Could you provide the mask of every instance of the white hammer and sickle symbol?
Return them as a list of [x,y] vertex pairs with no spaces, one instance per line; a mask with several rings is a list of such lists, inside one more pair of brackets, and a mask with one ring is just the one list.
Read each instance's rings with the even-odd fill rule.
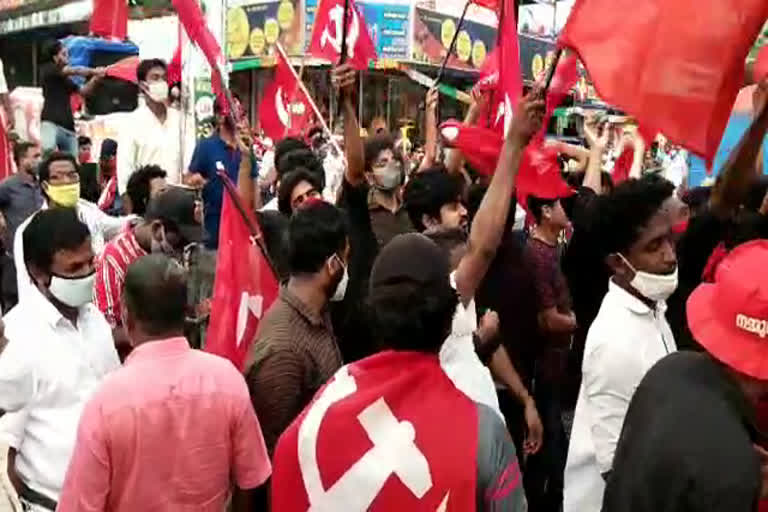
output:
[[[326,43],[330,43],[336,52],[341,52],[341,41],[343,30],[343,26],[344,8],[337,4],[329,12],[329,21],[333,21],[335,27],[334,36],[331,36],[328,24],[322,31],[320,45],[325,48]],[[350,7],[349,14],[351,23],[347,35],[347,53],[349,58],[354,58],[354,50],[359,34],[360,27],[356,10]]]

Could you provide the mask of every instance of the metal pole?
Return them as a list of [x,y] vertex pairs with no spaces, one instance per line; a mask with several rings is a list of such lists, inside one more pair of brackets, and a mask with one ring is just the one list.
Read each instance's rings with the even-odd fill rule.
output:
[[472,0],[468,0],[464,7],[462,14],[459,20],[454,34],[445,57],[442,62],[441,67],[435,80],[433,86],[436,86],[440,82],[442,78],[449,59],[455,48],[457,38],[468,10],[469,5],[472,3]]

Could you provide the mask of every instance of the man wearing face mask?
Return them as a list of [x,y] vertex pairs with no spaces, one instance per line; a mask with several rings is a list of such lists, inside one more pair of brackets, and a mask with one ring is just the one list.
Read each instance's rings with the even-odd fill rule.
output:
[[136,110],[127,117],[120,131],[117,156],[117,184],[118,192],[121,196],[125,194],[130,177],[139,168],[149,165],[157,165],[168,173],[168,184],[181,184],[182,172],[181,150],[179,139],[181,120],[179,110],[168,107],[168,98],[167,67],[165,62],[159,59],[149,59],[141,62],[137,68],[137,78],[143,102]]
[[94,255],[87,226],[79,220],[74,210],[66,208],[53,208],[36,214],[23,233],[24,263],[19,269],[29,275],[34,284],[33,292],[21,296],[19,304],[4,317],[7,340],[0,338],[0,409],[4,412],[25,411],[13,419],[18,437],[18,453],[15,459],[15,471],[20,480],[20,496],[26,511],[54,511],[74,444],[78,424],[84,404],[100,385],[106,374],[120,366],[108,325],[103,316],[91,302],[94,273]]
[[576,408],[565,474],[564,512],[596,512],[601,510],[606,480],[613,466],[613,458],[626,413],[635,390],[646,373],[656,362],[676,349],[676,344],[665,317],[666,300],[677,288],[677,264],[672,228],[676,220],[672,183],[654,174],[638,179],[630,179],[617,187],[612,195],[600,197],[596,216],[601,252],[613,273],[606,296],[587,336],[582,367],[583,375]]
[[266,444],[271,456],[279,437],[312,398],[314,394],[341,366],[342,360],[331,325],[328,309],[329,302],[343,300],[348,280],[347,265],[349,250],[346,224],[342,212],[332,205],[315,199],[294,213],[291,219],[288,234],[290,278],[261,322],[246,365],[246,377],[254,407],[262,427]]
[[[80,198],[80,180],[75,157],[66,153],[53,152],[40,164],[38,177],[45,201],[42,209],[64,208],[74,210],[79,219],[86,224],[89,229],[93,252],[97,255],[101,254],[107,241],[111,239],[119,233],[131,217],[112,217],[100,210],[97,205]],[[23,232],[27,225],[36,214],[33,214],[19,226],[15,236],[14,245],[14,262],[17,268],[21,268],[24,261],[24,251],[21,239]],[[28,275],[22,272],[17,272],[17,285],[20,299],[31,287],[31,282]]]
[[121,299],[127,270],[130,264],[149,253],[160,253],[179,258],[185,246],[191,243],[198,242],[202,239],[202,227],[195,219],[195,203],[194,196],[179,188],[171,187],[150,201],[143,219],[134,221],[107,245],[96,266],[96,276],[94,286],[94,301],[113,329],[113,336],[122,358],[131,350],[122,325],[120,314]]

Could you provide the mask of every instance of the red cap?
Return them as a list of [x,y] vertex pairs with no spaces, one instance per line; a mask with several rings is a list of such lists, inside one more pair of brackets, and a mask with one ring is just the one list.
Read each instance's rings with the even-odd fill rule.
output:
[[701,284],[691,295],[687,303],[687,316],[690,329],[696,340],[714,357],[738,372],[762,380],[768,380],[768,273],[765,268],[768,257],[768,240],[756,240],[742,245],[732,250],[719,266],[713,284]]

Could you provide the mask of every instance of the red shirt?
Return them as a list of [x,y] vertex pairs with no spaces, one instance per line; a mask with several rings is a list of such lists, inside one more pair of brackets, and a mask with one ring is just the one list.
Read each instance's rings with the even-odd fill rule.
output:
[[139,244],[134,235],[134,224],[129,224],[123,232],[107,244],[101,256],[97,259],[94,287],[95,304],[105,316],[111,327],[116,327],[122,324],[120,311],[121,301],[121,295],[123,288],[127,269],[129,265],[147,253]]
[[224,510],[232,484],[242,489],[252,489],[264,484],[271,472],[271,466],[257,418],[251,404],[248,388],[242,376],[230,362],[220,357],[190,348],[184,337],[150,341],[135,347],[123,366],[105,379],[100,389],[86,405],[81,416],[77,437],[57,509],[63,512],[102,512],[177,511],[218,512]]

